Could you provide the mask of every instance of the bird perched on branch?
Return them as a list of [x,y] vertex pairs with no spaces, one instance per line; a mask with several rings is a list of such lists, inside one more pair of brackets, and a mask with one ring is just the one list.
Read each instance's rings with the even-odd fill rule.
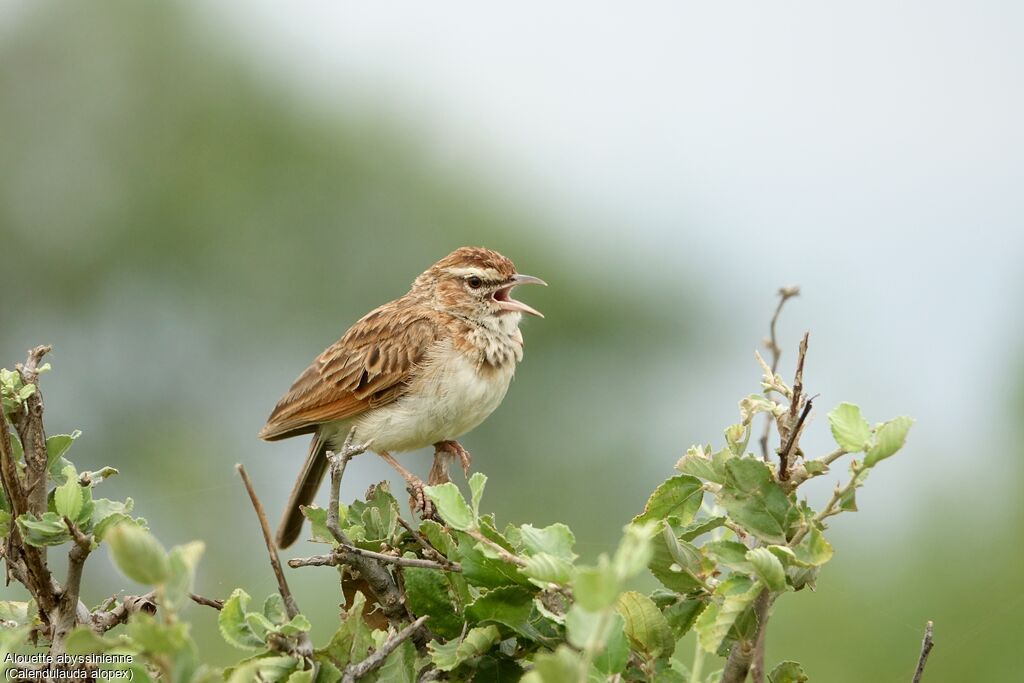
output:
[[313,434],[309,452],[293,489],[276,536],[282,549],[294,543],[304,522],[300,506],[311,503],[328,469],[327,451],[339,451],[352,428],[356,442],[366,442],[404,478],[411,497],[410,506],[423,517],[432,515],[432,506],[424,494],[424,483],[394,459],[391,454],[434,445],[436,454],[428,481],[432,484],[448,481],[447,464],[457,456],[468,475],[471,455],[455,440],[481,423],[502,401],[522,354],[523,340],[518,326],[523,313],[543,317],[538,311],[511,297],[512,288],[524,284],[547,284],[538,278],[517,273],[512,261],[493,250],[465,246],[446,256],[417,277],[408,293],[368,313],[327,349],[299,377],[276,406],[258,436],[270,442],[304,434]]

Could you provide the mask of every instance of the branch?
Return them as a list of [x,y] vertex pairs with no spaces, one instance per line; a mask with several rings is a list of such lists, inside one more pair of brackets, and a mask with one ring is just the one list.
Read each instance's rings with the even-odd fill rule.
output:
[[102,634],[118,625],[127,621],[131,614],[138,612],[143,612],[151,615],[156,613],[157,607],[155,600],[155,590],[141,596],[126,596],[121,603],[111,610],[93,613],[91,617],[92,627],[95,632]]
[[442,553],[433,546],[425,537],[406,520],[398,515],[398,521],[422,547],[424,554],[432,558],[446,570],[451,571],[461,572],[461,566],[451,561]]
[[[367,582],[374,593],[386,617],[391,621],[404,621],[412,618],[406,607],[404,596],[395,579],[385,565],[375,559],[352,553],[345,564],[356,570]],[[328,453],[331,475],[330,495],[326,526],[333,537],[341,546],[354,547],[353,543],[340,528],[338,516],[341,479],[348,461],[353,457],[365,451],[371,444],[353,445],[354,430],[351,430],[340,453],[334,454]]]
[[190,593],[190,597],[192,601],[200,605],[207,606],[218,610],[222,610],[225,603],[225,601],[221,599],[212,599],[201,596],[194,593]]
[[[776,338],[776,324],[783,307],[788,299],[798,296],[800,292],[799,286],[791,286],[778,289],[779,301],[770,322],[770,337],[765,340],[765,346],[772,355],[771,372],[774,376],[776,372],[781,355],[781,351]],[[766,421],[763,433],[759,441],[764,461],[769,460],[768,451],[768,442],[771,423],[770,415]]]
[[[289,618],[293,618],[299,614],[299,610],[290,590],[283,572],[265,512],[243,465],[239,463],[235,466],[242,479],[251,501],[261,527],[273,571],[277,580],[279,591],[284,602]],[[298,636],[298,652],[304,656],[312,655],[312,645],[308,633],[302,631]]]
[[772,600],[768,589],[764,589],[758,595],[754,603],[754,612],[756,617],[758,632],[754,639],[753,644],[749,641],[736,642],[732,647],[724,669],[721,674],[720,683],[743,683],[746,679],[751,667],[752,659],[755,653],[757,641],[766,627],[768,612]]
[[933,623],[930,619],[926,624],[925,634],[922,642],[922,646],[916,670],[911,683],[920,683],[928,657],[933,647]]
[[86,560],[91,551],[93,539],[91,535],[84,534],[66,515],[63,520],[71,535],[73,542],[68,554],[68,567],[65,585],[56,609],[51,616],[52,630],[52,651],[58,654],[63,653],[65,638],[78,623],[77,611],[83,567]]
[[524,559],[510,552],[499,544],[487,537],[478,529],[470,529],[465,532],[475,539],[486,545],[492,549],[505,561],[524,568],[528,564]]
[[342,679],[342,683],[353,683],[358,679],[380,667],[389,655],[405,641],[415,634],[429,617],[425,615],[417,619],[405,628],[393,635],[386,641],[373,653],[360,662],[346,666]]
[[334,566],[350,564],[350,556],[355,555],[382,562],[399,566],[432,569],[442,571],[462,572],[461,565],[449,561],[445,564],[430,560],[418,558],[408,558],[365,550],[356,546],[341,544],[330,555],[317,555],[306,558],[296,558],[288,560],[288,565],[293,568],[308,566]]
[[45,432],[42,419],[44,409],[39,381],[39,366],[41,359],[53,348],[47,345],[41,345],[29,350],[25,364],[16,364],[16,369],[20,374],[23,384],[34,384],[35,392],[25,400],[25,410],[17,414],[13,422],[22,443],[26,467],[26,481],[25,492],[28,502],[28,511],[40,517],[47,511],[47,457]]
[[[780,463],[778,478],[783,481],[789,479],[789,457],[798,441],[804,423],[812,409],[814,399],[812,398],[807,400],[802,411],[785,444],[779,453]],[[793,393],[796,394],[796,388]]]

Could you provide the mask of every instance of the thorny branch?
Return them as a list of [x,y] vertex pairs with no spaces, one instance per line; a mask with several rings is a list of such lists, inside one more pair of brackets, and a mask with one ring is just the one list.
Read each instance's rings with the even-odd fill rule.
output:
[[443,571],[461,572],[461,565],[448,561],[445,565],[432,560],[417,558],[409,558],[366,550],[356,546],[341,544],[329,555],[316,555],[306,558],[295,558],[288,561],[288,565],[293,568],[308,566],[334,566],[350,564],[350,558],[354,555],[398,566],[432,569]]

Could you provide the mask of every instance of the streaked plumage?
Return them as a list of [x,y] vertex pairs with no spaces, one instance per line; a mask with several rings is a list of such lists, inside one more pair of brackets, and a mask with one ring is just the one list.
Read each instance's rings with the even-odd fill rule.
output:
[[[389,453],[413,450],[434,444],[439,450],[479,424],[501,403],[522,354],[522,337],[518,328],[522,312],[540,314],[508,295],[515,285],[541,281],[517,274],[511,261],[492,250],[463,246],[417,277],[409,293],[366,314],[304,371],[274,409],[259,436],[269,442],[311,432],[315,436],[277,535],[282,548],[292,543],[302,528],[301,506],[312,501],[327,469],[326,451],[339,448],[350,430],[355,426],[357,442],[372,440],[372,449],[390,460]],[[423,484],[402,470],[412,489]]]

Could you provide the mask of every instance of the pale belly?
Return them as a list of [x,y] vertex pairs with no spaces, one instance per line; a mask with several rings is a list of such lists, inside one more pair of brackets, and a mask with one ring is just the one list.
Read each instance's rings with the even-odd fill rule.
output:
[[353,426],[356,430],[356,442],[372,441],[371,449],[375,451],[398,452],[420,449],[444,440],[454,440],[476,427],[498,407],[505,395],[515,370],[515,362],[506,363],[503,367],[482,373],[461,354],[445,353],[432,360],[417,385],[410,388],[410,392],[392,404],[375,409],[352,419],[323,426],[332,432],[330,439],[333,447],[338,447]]

